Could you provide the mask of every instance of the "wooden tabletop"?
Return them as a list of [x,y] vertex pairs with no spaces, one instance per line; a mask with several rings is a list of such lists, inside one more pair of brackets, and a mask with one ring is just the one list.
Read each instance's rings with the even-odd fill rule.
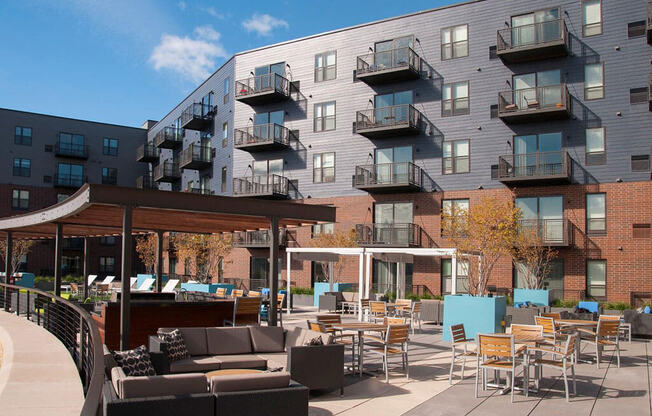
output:
[[374,331],[385,330],[386,326],[382,324],[376,324],[361,322],[357,322],[355,323],[351,323],[335,324],[330,327],[334,329],[342,331]]
[[262,373],[264,370],[250,369],[224,369],[222,370],[217,370],[211,371],[206,373],[205,376],[209,379],[214,376],[233,375],[251,374],[255,374]]
[[596,326],[598,323],[598,321],[585,320],[569,319],[561,319],[559,320],[555,320],[555,323],[563,324],[563,325],[584,326]]

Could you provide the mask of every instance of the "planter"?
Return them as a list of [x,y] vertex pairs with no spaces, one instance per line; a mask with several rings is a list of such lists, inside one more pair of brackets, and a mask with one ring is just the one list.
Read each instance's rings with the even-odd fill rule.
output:
[[226,289],[226,293],[229,295],[234,288],[234,285],[230,284],[222,284],[224,283],[216,284],[211,284],[189,283],[181,283],[181,291],[191,291],[207,293],[215,293],[217,289],[221,287]]
[[535,316],[537,316],[541,313],[546,311],[546,307],[515,308],[510,306],[509,305],[506,309],[505,325],[506,327],[512,324],[518,324],[535,325]]
[[506,313],[506,298],[502,296],[488,297],[477,297],[466,295],[447,295],[444,300],[443,335],[443,340],[451,342],[450,326],[458,324],[464,325],[467,338],[475,338],[478,333],[494,333],[503,332],[503,327],[502,323]]
[[352,285],[348,283],[332,283],[332,291],[330,290],[330,286],[329,282],[316,282],[314,285],[313,306],[319,306],[319,296],[327,292],[341,292],[352,287]]
[[518,289],[514,289],[514,297],[513,302],[515,305],[519,303],[525,302],[529,302],[537,306],[549,306],[550,302],[549,291],[546,289],[520,289],[516,288]]
[[303,294],[292,294],[292,307],[303,306],[313,306],[314,302],[314,298],[313,295]]
[[425,322],[432,322],[438,324],[442,323],[442,316],[440,312],[444,310],[439,306],[443,305],[443,302],[439,300],[434,300],[423,299],[421,302],[421,320]]
[[53,291],[54,289],[54,282],[52,281],[36,281],[34,285],[35,288],[38,289],[45,291]]
[[604,315],[616,316],[620,316],[624,314],[624,310],[608,309],[606,309],[602,311],[603,316]]

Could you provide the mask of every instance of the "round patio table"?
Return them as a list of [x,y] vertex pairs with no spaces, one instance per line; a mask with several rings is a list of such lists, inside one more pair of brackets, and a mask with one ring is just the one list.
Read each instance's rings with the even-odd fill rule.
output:
[[[545,337],[534,334],[526,333],[521,333],[523,334],[514,335],[514,342],[515,354],[519,354],[523,352],[527,353],[527,346],[546,342],[547,340]],[[510,392],[511,386],[502,384],[496,382],[494,383],[486,383],[487,386],[501,389],[499,393],[502,395]],[[535,393],[539,390],[536,384],[534,389],[530,389],[530,392]],[[538,369],[535,368],[535,380],[538,380]],[[518,386],[514,386],[515,391],[522,391],[523,389]],[[488,334],[491,335],[512,335],[510,334],[500,333]],[[498,375],[496,370],[494,373],[494,379],[498,381]],[[525,371],[529,371],[529,364]]]
[[[571,319],[561,319],[559,320],[555,320],[555,324],[559,324],[565,329],[572,328],[576,328],[597,327],[598,321],[585,320]],[[592,363],[592,361],[584,360],[585,361],[580,360],[581,344],[581,338],[582,337],[578,336],[576,342],[577,343],[575,352],[576,356],[576,362]]]

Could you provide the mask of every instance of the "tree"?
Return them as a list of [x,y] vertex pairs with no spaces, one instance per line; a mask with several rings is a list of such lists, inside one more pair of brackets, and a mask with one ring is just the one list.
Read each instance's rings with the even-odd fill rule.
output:
[[526,289],[542,289],[545,278],[550,274],[552,267],[552,261],[557,257],[557,251],[545,244],[541,231],[537,226],[528,226],[522,223],[515,236],[512,251],[512,259],[515,267],[520,268],[523,274],[523,282]]
[[[313,247],[333,248],[352,247],[358,247],[356,234],[354,229],[350,229],[346,231],[341,230],[332,232],[323,232],[315,236],[311,239],[310,244]],[[329,276],[332,274],[336,283],[339,281],[344,265],[344,258],[340,255],[336,262],[322,262],[323,269]]]
[[232,249],[231,235],[177,233],[172,238],[177,254],[177,258],[182,264],[188,262],[191,272],[200,283],[209,283],[213,277],[217,277],[221,266],[223,259],[229,255]]
[[146,235],[136,237],[136,251],[140,259],[143,263],[148,273],[154,273],[154,269],[156,265],[158,252],[157,251],[159,242],[156,234],[151,233]]
[[488,281],[494,267],[501,257],[512,255],[512,249],[520,218],[520,210],[509,200],[504,201],[491,196],[484,196],[477,203],[471,204],[469,208],[455,212],[442,212],[442,236],[448,240],[457,251],[457,258],[465,261],[468,266],[468,290],[471,295],[480,296],[486,294]]
[[[23,258],[28,254],[35,243],[33,240],[12,240],[12,255],[10,268],[11,272],[10,274],[13,275],[17,270]],[[3,264],[6,258],[6,240],[0,240],[0,252],[2,255]]]

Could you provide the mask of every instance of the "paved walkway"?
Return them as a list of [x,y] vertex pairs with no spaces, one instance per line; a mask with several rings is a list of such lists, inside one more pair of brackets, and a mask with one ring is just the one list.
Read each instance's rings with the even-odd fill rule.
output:
[[79,415],[84,399],[81,382],[75,364],[63,344],[47,331],[22,317],[0,311],[0,343],[4,349],[0,374],[0,413],[4,416],[19,415],[23,416],[36,415],[40,416]]

